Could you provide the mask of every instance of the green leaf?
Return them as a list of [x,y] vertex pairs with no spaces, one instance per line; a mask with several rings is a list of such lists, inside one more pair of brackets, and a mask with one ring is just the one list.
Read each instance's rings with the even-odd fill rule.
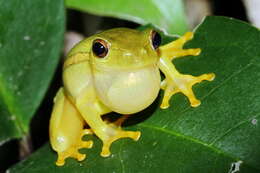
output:
[[151,23],[157,27],[171,34],[182,34],[187,31],[187,27],[186,18],[185,14],[182,0],[163,0],[165,1],[157,0],[123,0],[125,1],[119,0],[110,0],[109,2],[105,0],[65,0],[67,7],[91,13],[97,15],[107,16],[119,18],[135,22],[141,24],[147,24]]
[[187,73],[195,75],[212,72],[216,73],[216,79],[212,82],[204,82],[193,87],[197,96],[203,102],[198,108],[192,108],[185,97],[179,93],[171,98],[171,107],[165,110],[158,109],[159,98],[150,108],[132,117],[130,123],[134,120],[145,121],[129,128],[142,131],[142,135],[139,141],[135,142],[129,139],[122,139],[112,144],[112,156],[103,159],[99,154],[101,150],[101,141],[94,137],[94,149],[83,149],[82,153],[87,153],[87,159],[80,163],[72,159],[68,159],[64,167],[56,167],[54,163],[57,157],[56,153],[51,150],[50,146],[46,145],[26,160],[13,167],[10,172],[106,172],[159,172],[194,173],[229,173],[239,168],[239,173],[260,173],[260,128],[259,123],[260,115],[260,33],[258,29],[240,21],[222,17],[208,17],[197,29],[194,39],[185,47],[202,48],[202,54],[195,57],[191,56],[175,60],[176,67],[183,73]]
[[46,91],[53,74],[58,61],[62,43],[64,30],[64,6],[62,0],[44,0],[25,0],[21,1],[13,0],[0,0],[0,72],[0,143],[12,138],[21,137],[27,133],[29,124],[32,117],[39,105]]

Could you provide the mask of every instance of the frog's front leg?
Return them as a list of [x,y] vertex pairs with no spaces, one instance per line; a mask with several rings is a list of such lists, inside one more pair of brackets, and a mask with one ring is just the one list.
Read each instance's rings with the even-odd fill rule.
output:
[[66,158],[71,157],[75,158],[79,161],[85,160],[85,154],[81,154],[78,150],[82,148],[91,148],[94,142],[90,141],[83,141],[82,138],[84,135],[93,133],[88,129],[83,129],[84,121],[78,112],[65,95],[63,89],[60,89],[57,94],[55,98],[55,102],[50,121],[50,140],[52,148],[58,153],[58,158],[56,162],[56,166],[60,166],[64,165]]
[[160,58],[161,57],[166,57],[171,60],[177,58],[189,55],[193,55],[195,56],[200,54],[201,50],[200,48],[190,49],[183,49],[183,47],[185,43],[193,38],[193,33],[191,32],[186,32],[185,35],[176,40],[169,43],[165,45],[159,47]]
[[121,120],[120,120],[116,123],[110,123],[110,124],[107,122],[102,120],[101,116],[106,113],[108,113],[108,108],[104,107],[104,105],[100,106],[100,102],[97,100],[89,102],[88,101],[88,92],[86,92],[86,95],[82,95],[82,97],[77,99],[76,104],[77,107],[82,116],[90,127],[93,132],[102,140],[103,144],[102,150],[101,152],[101,156],[106,157],[110,156],[110,147],[113,142],[121,138],[131,138],[136,141],[138,140],[141,134],[139,131],[123,131],[120,126],[121,122]]
[[180,92],[187,96],[190,102],[192,107],[200,106],[200,102],[195,96],[192,89],[192,86],[204,80],[212,81],[214,79],[215,75],[212,73],[207,74],[203,74],[197,77],[190,75],[185,75],[178,72],[173,64],[171,60],[182,56],[190,55],[194,55],[194,56],[198,55],[201,51],[199,48],[195,49],[183,49],[183,45],[193,37],[193,33],[192,32],[188,32],[183,36],[176,40],[159,48],[159,53],[160,57],[159,66],[160,70],[164,73],[165,77],[165,79],[161,84],[161,88],[165,90],[165,91],[162,103],[160,107],[164,109],[169,107],[169,98],[176,93]]

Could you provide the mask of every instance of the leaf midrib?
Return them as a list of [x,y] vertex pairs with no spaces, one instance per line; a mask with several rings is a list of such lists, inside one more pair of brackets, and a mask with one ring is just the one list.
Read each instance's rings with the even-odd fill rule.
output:
[[[241,159],[234,156],[229,153],[224,152],[218,148],[217,148],[210,144],[208,144],[200,140],[194,138],[190,136],[186,136],[182,134],[168,129],[155,126],[153,126],[145,124],[140,124],[136,126],[138,126],[144,128],[148,128],[152,130],[159,131],[163,133],[165,133],[174,136],[178,138],[180,138],[196,143],[204,146],[210,149],[211,150],[216,153],[221,154],[229,158],[230,158],[235,161],[236,160],[241,160]],[[260,169],[246,163],[247,162],[243,160],[243,165],[246,165],[252,168],[260,171]]]
[[[226,131],[226,132],[220,135],[219,134],[219,138],[218,136],[214,141],[209,144],[212,145],[213,145],[217,142],[221,140],[222,138],[226,136],[233,131],[239,127],[243,125],[252,119],[253,118],[248,118],[246,119],[242,121],[241,121],[232,127],[227,130]],[[260,114],[259,114],[255,116],[253,117],[256,118],[260,117]]]
[[[152,126],[147,124],[139,124],[141,125],[136,125],[138,126],[146,128],[149,128],[153,130],[160,131],[167,134],[188,140],[198,144],[200,144],[209,148],[214,151],[214,152],[219,153],[226,155],[225,153],[217,148],[214,147],[209,144],[206,143],[202,141],[191,137],[192,136],[187,136],[177,132],[164,128],[156,126]],[[240,159],[233,156],[229,157],[235,160],[238,159]]]

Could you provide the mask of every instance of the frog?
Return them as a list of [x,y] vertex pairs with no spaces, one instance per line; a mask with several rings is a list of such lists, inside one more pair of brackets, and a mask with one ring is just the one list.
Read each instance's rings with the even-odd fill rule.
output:
[[[152,104],[158,96],[160,89],[164,90],[162,101],[160,108],[165,109],[169,107],[169,101],[172,96],[177,93],[181,93],[186,96],[192,107],[198,107],[201,102],[196,97],[193,91],[192,86],[203,81],[212,81],[215,77],[215,73],[207,73],[196,76],[180,73],[172,62],[174,59],[187,56],[197,56],[201,53],[201,48],[195,48],[183,49],[184,44],[193,38],[194,32],[188,32],[177,39],[161,46],[161,36],[155,29],[147,29],[142,31],[126,28],[115,28],[95,34],[81,41],[72,48],[68,54],[63,65],[62,77],[63,85],[58,91],[54,99],[54,104],[50,119],[49,132],[51,147],[59,154],[55,165],[60,166],[65,165],[65,159],[70,157],[80,161],[85,160],[86,156],[78,151],[82,148],[90,148],[94,145],[92,140],[83,140],[83,136],[88,135],[96,135],[103,143],[100,155],[103,157],[111,156],[110,147],[113,142],[123,138],[129,138],[136,141],[140,138],[141,132],[135,131],[123,130],[122,123],[110,122],[102,119],[103,115],[113,112],[127,116],[134,114],[143,110]],[[160,71],[165,76],[162,81]]]

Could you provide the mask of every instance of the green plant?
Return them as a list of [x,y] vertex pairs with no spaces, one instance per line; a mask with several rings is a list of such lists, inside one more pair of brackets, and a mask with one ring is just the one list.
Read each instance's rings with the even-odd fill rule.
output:
[[[80,163],[70,158],[64,167],[55,167],[56,155],[47,144],[23,161],[11,168],[9,172],[165,172],[217,172],[233,172],[239,168],[241,172],[249,173],[260,172],[260,129],[259,125],[260,107],[260,60],[260,34],[259,30],[241,21],[223,17],[207,17],[196,30],[194,39],[185,46],[193,48],[198,47],[202,49],[201,55],[196,57],[187,57],[175,60],[176,67],[183,73],[197,75],[207,72],[212,72],[216,73],[216,79],[212,82],[195,86],[196,95],[202,100],[202,105],[197,108],[191,108],[187,100],[181,95],[174,96],[171,100],[171,107],[166,110],[159,110],[158,103],[161,97],[149,108],[131,118],[129,123],[136,120],[141,122],[126,128],[133,129],[138,129],[143,132],[141,139],[137,142],[126,139],[115,142],[112,147],[113,156],[106,158],[99,157],[101,142],[95,136],[90,137],[94,140],[94,148],[81,151],[88,154],[88,158]],[[20,138],[26,136],[29,131],[29,124],[44,96],[58,63],[64,32],[65,11],[62,0],[51,1],[29,0],[19,1],[11,0],[7,2],[0,0],[0,123],[0,144],[13,138]],[[181,0],[169,1],[124,1],[128,8],[124,8],[121,1],[115,0],[108,4],[103,0],[90,0],[86,3],[82,0],[67,0],[66,3],[68,7],[97,14],[117,17],[145,24],[151,23],[171,34],[181,34],[185,32],[187,27],[184,18]],[[129,8],[134,4],[139,4],[140,9],[145,6],[146,11],[135,11],[139,9]],[[165,42],[174,38],[164,36]],[[178,10],[171,13],[172,6]]]

